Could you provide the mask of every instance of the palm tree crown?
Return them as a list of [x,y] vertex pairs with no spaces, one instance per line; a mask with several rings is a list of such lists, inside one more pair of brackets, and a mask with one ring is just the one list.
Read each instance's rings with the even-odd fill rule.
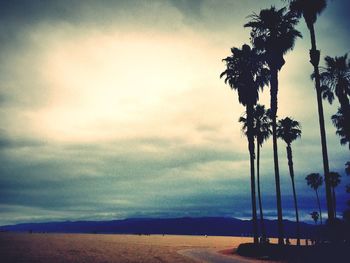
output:
[[237,48],[231,48],[232,56],[225,58],[224,60],[226,63],[227,69],[221,73],[220,77],[226,76],[225,83],[228,83],[232,89],[238,90],[239,102],[245,106],[249,104],[251,105],[255,105],[259,97],[258,94],[260,87],[261,89],[268,83],[269,77],[269,71],[264,65],[261,55],[260,56],[255,48],[252,49],[248,44],[244,44],[241,49]]
[[251,21],[243,26],[252,28],[251,35],[253,44],[260,52],[264,53],[266,60],[270,67],[273,66],[280,70],[284,63],[283,55],[288,51],[294,47],[294,44],[297,37],[302,37],[300,32],[293,27],[299,22],[294,12],[287,12],[286,8],[282,8],[278,10],[273,6],[269,9],[262,9],[259,14],[254,13],[250,15]]
[[[350,90],[350,62],[347,58],[347,53],[343,56],[333,58],[327,55],[325,58],[326,67],[322,71],[320,75],[321,79],[322,87],[324,94],[329,94],[331,98],[333,91],[338,98],[341,106],[344,108],[350,108],[349,102]],[[332,102],[332,99],[328,97],[329,101]]]
[[310,214],[311,217],[314,221],[316,225],[319,218],[319,213],[316,211],[314,211],[311,213]]
[[307,185],[308,185],[316,191],[323,183],[323,177],[321,177],[319,173],[312,173],[308,175],[307,175],[305,179],[307,180]]
[[292,118],[287,117],[278,121],[277,132],[277,137],[281,138],[282,139],[289,145],[295,140],[299,137],[301,137],[301,129],[300,131],[301,126],[298,121],[293,120]]
[[261,146],[265,140],[266,141],[269,138],[272,133],[271,128],[270,109],[266,110],[264,105],[260,105],[258,104],[255,108],[255,112],[254,116],[255,124],[257,143]]
[[290,10],[294,12],[299,16],[303,15],[303,16],[308,27],[310,29],[312,25],[316,22],[317,18],[318,15],[322,13],[322,11],[326,8],[327,4],[327,0],[289,0],[290,4]]
[[[272,133],[271,128],[270,109],[266,110],[264,105],[258,104],[254,107],[253,117],[254,121],[254,128],[253,126],[254,133],[254,137],[256,137],[258,145],[261,146],[270,136]],[[245,135],[247,135],[247,124],[246,113],[244,113],[244,116],[241,116],[238,121],[243,124],[242,126],[242,130]]]

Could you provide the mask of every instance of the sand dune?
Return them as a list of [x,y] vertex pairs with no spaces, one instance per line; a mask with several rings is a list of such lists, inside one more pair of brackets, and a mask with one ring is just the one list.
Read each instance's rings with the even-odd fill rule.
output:
[[228,237],[183,236],[161,235],[140,236],[136,235],[112,235],[90,234],[56,234],[0,233],[0,260],[2,263],[13,262],[48,262],[52,263],[61,262],[87,262],[85,263],[107,262],[197,262],[192,259],[178,253],[178,251],[187,249],[208,248],[217,251],[237,247],[239,243],[244,242],[251,241],[251,238]]

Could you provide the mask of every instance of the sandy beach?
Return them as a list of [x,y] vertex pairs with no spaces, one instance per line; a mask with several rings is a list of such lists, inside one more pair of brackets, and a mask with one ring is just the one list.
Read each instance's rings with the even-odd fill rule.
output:
[[[35,233],[31,234],[27,233],[0,233],[0,261],[4,263],[11,262],[48,262],[52,263],[59,262],[137,262],[206,262],[203,260],[189,257],[187,252],[193,250],[195,255],[200,253],[205,259],[208,251],[212,253],[237,247],[241,242],[250,242],[252,238],[199,236],[153,235],[148,236],[144,235],[123,235],[81,234],[55,234]],[[224,256],[219,254],[219,256],[232,259],[232,256]],[[209,259],[208,262],[213,262],[213,259]]]

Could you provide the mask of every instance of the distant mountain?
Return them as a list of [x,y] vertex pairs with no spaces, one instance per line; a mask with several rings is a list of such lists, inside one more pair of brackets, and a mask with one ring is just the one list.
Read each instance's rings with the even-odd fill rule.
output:
[[[168,234],[187,235],[230,236],[242,236],[251,235],[252,231],[252,220],[242,220],[234,218],[210,217],[204,217],[202,218],[168,218],[164,219],[156,218],[134,218],[121,220],[105,221],[74,221],[38,223],[30,223],[2,226],[0,227],[0,231],[29,232],[71,233],[104,233],[127,234]],[[277,220],[265,220],[268,236],[273,237],[277,236]],[[288,220],[284,220],[285,232],[288,237],[295,237],[296,223]],[[304,237],[311,237],[315,230],[315,226],[304,223],[301,223],[301,232]]]

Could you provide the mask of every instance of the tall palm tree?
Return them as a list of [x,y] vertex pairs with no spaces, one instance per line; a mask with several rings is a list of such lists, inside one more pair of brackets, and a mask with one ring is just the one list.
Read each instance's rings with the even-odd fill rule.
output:
[[262,9],[259,14],[254,13],[250,17],[251,21],[243,26],[252,28],[251,35],[252,42],[254,45],[264,57],[269,67],[271,76],[270,83],[270,94],[271,98],[270,102],[272,125],[273,144],[274,164],[276,191],[278,223],[278,243],[283,245],[283,236],[284,238],[281,198],[280,183],[276,129],[276,118],[278,106],[277,98],[278,94],[278,74],[285,62],[283,56],[294,47],[294,44],[297,37],[301,37],[301,33],[294,28],[298,22],[298,20],[292,12],[287,12],[286,8],[284,8],[277,10],[274,6],[269,9]]
[[318,188],[323,184],[323,179],[320,175],[319,173],[312,173],[308,175],[307,175],[305,179],[306,179],[308,185],[313,189],[314,189],[316,194],[319,211],[320,221],[322,225],[322,215],[320,203],[318,192]]
[[[268,139],[272,132],[270,126],[271,128],[271,122],[269,112],[269,110],[266,110],[264,105],[257,104],[254,109],[253,117],[254,121],[254,135],[256,139],[257,149],[257,184],[258,194],[259,212],[260,218],[261,234],[263,242],[267,241],[266,240],[266,231],[265,227],[264,220],[262,205],[260,177],[260,149],[264,141]],[[244,117],[240,117],[239,122],[243,123],[242,131],[247,135],[247,119]]]
[[333,200],[334,214],[335,212],[334,216],[336,219],[336,200],[335,189],[339,184],[341,182],[340,177],[341,179],[341,175],[339,173],[335,172],[330,172],[329,175],[330,184],[332,188],[332,194]]
[[295,140],[301,136],[301,126],[298,121],[296,121],[288,117],[285,118],[278,121],[277,132],[277,137],[280,138],[286,142],[287,146],[286,148],[287,152],[288,163],[290,175],[292,183],[293,194],[295,211],[296,216],[297,230],[297,245],[300,245],[300,229],[298,209],[296,194],[294,178],[294,172],[292,156],[292,152],[291,143]]
[[314,69],[315,88],[316,90],[318,110],[320,131],[322,150],[324,173],[325,179],[328,219],[332,222],[334,218],[333,204],[332,200],[331,189],[328,178],[329,170],[329,166],[327,146],[325,128],[323,108],[322,99],[322,91],[320,83],[319,63],[320,57],[320,51],[317,49],[315,32],[315,28],[314,26],[317,20],[318,15],[320,15],[327,5],[327,0],[289,0],[290,4],[290,10],[296,14],[300,17],[303,16],[306,24],[310,32],[311,43],[310,58],[310,62]]
[[250,157],[251,190],[252,211],[254,239],[254,243],[258,243],[258,232],[257,221],[256,204],[254,160],[255,154],[253,120],[254,105],[257,103],[259,96],[259,89],[264,87],[268,83],[269,75],[269,71],[264,65],[263,61],[255,48],[252,49],[250,46],[245,44],[241,49],[237,48],[231,48],[232,55],[223,60],[226,62],[226,70],[221,73],[220,77],[225,76],[225,83],[228,83],[232,90],[237,90],[239,102],[246,107],[247,117],[247,128],[248,146]]

